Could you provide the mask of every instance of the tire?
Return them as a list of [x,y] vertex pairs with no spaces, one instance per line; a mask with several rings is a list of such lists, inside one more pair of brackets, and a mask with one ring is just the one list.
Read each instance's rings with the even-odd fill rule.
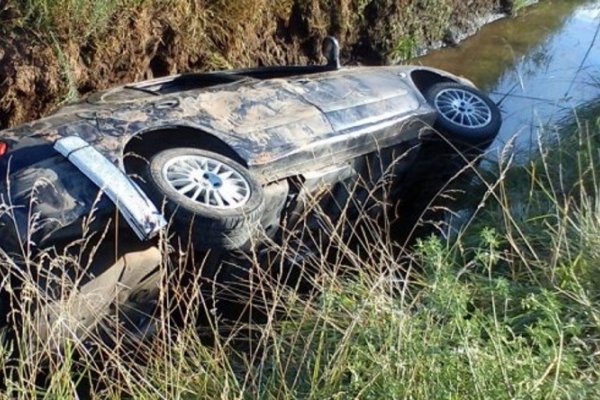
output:
[[461,84],[453,82],[445,82],[432,85],[424,94],[427,101],[436,111],[438,116],[434,127],[449,140],[454,143],[483,148],[488,146],[495,138],[502,124],[502,119],[499,108],[489,97],[477,89]]
[[[261,187],[245,167],[227,157],[213,152],[191,148],[175,148],[159,152],[151,158],[142,176],[145,180],[148,194],[158,207],[164,206],[166,217],[171,219],[173,228],[186,245],[189,239],[196,250],[217,249],[238,249],[249,240],[262,215],[264,204],[264,195]],[[223,178],[224,173],[229,175]]]
[[[431,86],[424,93],[425,99],[437,112],[438,116],[434,127],[442,135],[443,140],[436,136],[422,143],[418,156],[411,168],[406,185],[407,189],[403,196],[404,209],[402,223],[396,231],[396,236],[400,243],[411,246],[419,238],[434,234],[441,234],[444,229],[441,225],[448,215],[448,209],[456,209],[460,201],[447,196],[438,197],[447,187],[451,179],[464,169],[463,175],[456,178],[467,183],[471,179],[472,169],[468,167],[469,163],[477,162],[478,158],[495,138],[500,128],[502,121],[500,112],[495,103],[480,91],[469,86],[453,82],[443,82]],[[480,119],[478,124],[462,124],[449,118],[450,103],[445,107],[441,106],[439,100],[449,93],[459,96],[464,95],[484,111]]]

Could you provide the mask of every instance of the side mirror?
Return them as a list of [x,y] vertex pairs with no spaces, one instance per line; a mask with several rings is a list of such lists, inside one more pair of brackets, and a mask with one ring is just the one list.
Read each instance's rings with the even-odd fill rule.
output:
[[339,44],[336,38],[331,36],[327,36],[323,41],[322,48],[322,52],[324,56],[327,60],[327,66],[333,69],[339,69],[341,66],[339,59],[340,51]]

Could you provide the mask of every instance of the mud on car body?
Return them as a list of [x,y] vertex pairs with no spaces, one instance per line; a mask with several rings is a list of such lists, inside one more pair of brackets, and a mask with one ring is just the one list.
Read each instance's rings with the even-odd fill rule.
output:
[[169,221],[173,232],[190,239],[196,249],[233,249],[245,246],[258,225],[274,233],[290,207],[300,207],[302,198],[325,188],[334,193],[337,184],[364,177],[364,171],[378,165],[381,175],[393,163],[397,176],[405,176],[418,159],[440,158],[443,167],[442,155],[426,153],[433,143],[449,142],[460,148],[482,150],[495,138],[501,122],[498,107],[466,80],[438,70],[419,66],[363,67],[339,67],[337,41],[328,38],[325,54],[327,65],[270,67],[172,76],[118,87],[92,95],[85,100],[65,107],[43,119],[0,132],[3,206],[0,217],[1,247],[7,252],[18,252],[29,239],[39,248],[81,236],[84,225],[98,230],[118,213],[128,222],[121,227],[134,231],[141,241],[150,241]]

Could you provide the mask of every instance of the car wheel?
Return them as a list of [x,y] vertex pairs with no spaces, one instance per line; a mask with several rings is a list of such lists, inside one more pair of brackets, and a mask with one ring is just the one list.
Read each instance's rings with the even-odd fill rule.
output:
[[150,189],[148,194],[160,207],[164,200],[167,217],[171,218],[174,229],[186,243],[188,237],[196,249],[222,248],[227,249],[239,248],[250,239],[252,232],[259,222],[262,214],[264,201],[262,189],[246,168],[233,160],[213,152],[191,148],[175,148],[162,151],[151,158],[143,177]]
[[497,106],[490,98],[480,91],[474,88],[454,82],[443,82],[430,86],[425,93],[426,100],[437,112],[438,116],[435,126],[442,134],[446,134],[448,140],[461,142],[473,146],[481,147],[489,145],[497,135],[502,122],[501,114]]

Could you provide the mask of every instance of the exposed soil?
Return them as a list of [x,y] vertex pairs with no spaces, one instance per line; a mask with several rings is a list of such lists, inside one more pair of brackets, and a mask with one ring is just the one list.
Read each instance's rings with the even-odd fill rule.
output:
[[236,2],[220,0],[208,6],[202,0],[180,1],[185,7],[168,6],[157,0],[148,0],[136,8],[112,15],[108,26],[99,32],[85,34],[66,24],[43,28],[31,28],[27,18],[13,0],[0,0],[0,129],[38,118],[49,112],[67,99],[121,83],[195,70],[287,63],[319,63],[321,42],[326,35],[335,35],[341,41],[343,62],[374,64],[391,63],[413,56],[425,49],[457,41],[457,35],[475,32],[489,15],[510,11],[511,0],[289,0],[267,1],[243,0]]
[[55,55],[52,49],[41,44],[34,45],[22,39],[22,32],[15,32],[14,36],[0,39],[0,128],[35,118],[48,111],[48,105],[56,105],[56,99],[61,97],[63,83],[58,65],[55,60]]

